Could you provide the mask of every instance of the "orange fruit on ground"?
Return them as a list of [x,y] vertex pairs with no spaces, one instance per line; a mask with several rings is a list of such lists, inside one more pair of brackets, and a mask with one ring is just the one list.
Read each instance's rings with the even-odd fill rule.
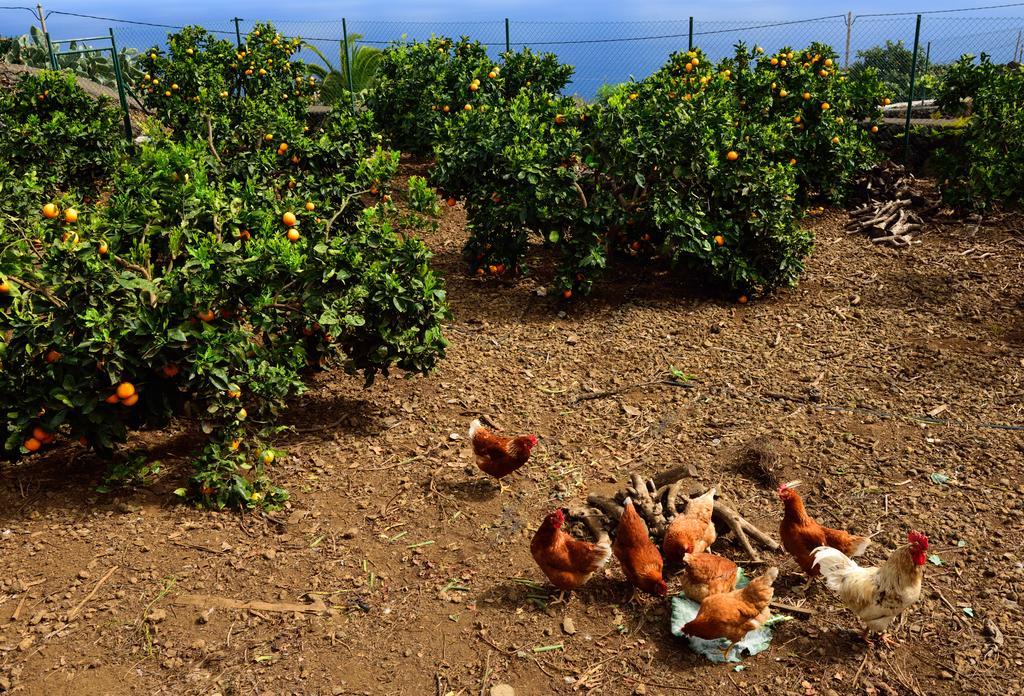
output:
[[32,437],[42,442],[48,441],[51,437],[47,432],[40,427],[35,427],[32,433]]
[[274,453],[270,451],[265,451],[262,458],[263,459],[263,463],[269,465],[274,461]]
[[300,234],[298,230],[294,228],[292,228],[287,231],[286,235],[289,241],[294,242],[298,241],[300,237]]
[[73,208],[68,208],[65,212],[64,219],[66,223],[70,224],[74,223],[78,221],[78,211]]
[[282,222],[285,226],[290,228],[295,226],[297,223],[297,219],[294,213],[290,212],[285,212],[282,217]]
[[49,203],[44,205],[42,209],[42,213],[46,218],[51,219],[56,218],[59,214],[59,210],[57,206],[53,203]]
[[565,289],[562,294],[563,298],[568,299],[572,298],[572,290],[568,289]]
[[105,403],[112,404],[116,404],[119,400],[116,393],[113,393],[105,399]]
[[133,384],[129,382],[123,382],[117,386],[116,393],[117,397],[122,400],[127,399],[136,394],[136,390]]
[[46,353],[45,357],[45,361],[50,364],[58,362],[62,356],[58,351],[52,349]]
[[715,243],[719,246],[723,246],[725,242],[724,236],[720,235],[716,235],[714,238]]
[[315,209],[315,204],[312,202],[307,202],[305,205],[305,209],[310,212],[314,211]]
[[41,448],[42,444],[39,440],[33,437],[31,437],[25,440],[24,444],[24,448],[30,452],[37,452]]
[[456,204],[456,199],[453,197],[449,197],[446,202],[449,207],[454,207]]
[[738,303],[742,304],[746,304],[748,300],[747,296],[746,295],[742,295],[737,299]]
[[730,161],[735,161],[737,160],[739,156],[737,152],[733,151],[729,151],[726,156],[727,160]]
[[131,407],[137,404],[139,400],[139,396],[137,393],[122,401],[123,405],[127,407]]

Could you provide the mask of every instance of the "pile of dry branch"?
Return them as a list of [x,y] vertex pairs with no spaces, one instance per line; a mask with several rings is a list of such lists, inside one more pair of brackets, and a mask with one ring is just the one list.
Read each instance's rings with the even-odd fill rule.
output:
[[[687,486],[685,496],[680,495],[684,489],[685,479],[689,478],[686,467],[677,467],[661,473],[650,479],[645,479],[636,474],[632,474],[628,484],[610,498],[594,494],[588,496],[587,503],[595,509],[570,510],[570,517],[587,521],[593,532],[593,520],[598,518],[605,529],[613,528],[622,514],[624,501],[628,497],[633,501],[635,509],[644,519],[652,536],[660,542],[673,516],[685,509],[687,498],[699,496],[707,491],[698,487]],[[761,560],[751,541],[775,553],[781,546],[766,533],[751,523],[717,497],[714,504],[713,522],[732,531],[738,544],[754,562]]]
[[851,210],[847,232],[866,234],[873,243],[887,243],[897,246],[908,246],[919,241],[914,238],[924,230],[924,217],[931,214],[936,208],[921,191],[918,180],[903,167],[890,162],[879,166],[866,173],[859,183],[860,193],[865,200],[864,204]]

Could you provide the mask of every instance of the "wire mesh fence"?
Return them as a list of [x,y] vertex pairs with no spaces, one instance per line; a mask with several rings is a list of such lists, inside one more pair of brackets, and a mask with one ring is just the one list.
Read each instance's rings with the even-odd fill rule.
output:
[[[343,62],[345,34],[361,45],[382,48],[397,42],[422,41],[432,36],[467,37],[482,42],[495,59],[507,48],[515,51],[525,47],[556,54],[562,62],[573,65],[576,72],[568,90],[584,98],[594,98],[602,85],[643,78],[661,66],[672,52],[696,46],[716,60],[731,53],[736,42],[759,45],[772,52],[783,47],[801,48],[815,41],[832,45],[847,68],[876,67],[889,85],[894,102],[908,99],[917,14],[857,15],[852,13],[799,20],[774,22],[708,21],[698,17],[675,20],[620,22],[550,22],[507,20],[468,22],[424,22],[342,19],[273,21],[278,30],[290,37],[300,37],[323,56],[307,49],[298,58],[338,68]],[[1000,7],[1021,9],[1020,16],[990,16],[993,7],[948,11],[922,12],[917,67],[919,76],[936,75],[963,54],[988,54],[996,62],[1021,61],[1024,51],[1024,2]],[[80,13],[52,11],[44,15],[47,31],[55,38],[106,35],[112,27],[120,49],[139,51],[164,45],[168,34],[184,26],[101,17]],[[0,37],[24,34],[30,23],[40,24],[34,8],[23,6],[0,6]],[[231,40],[247,35],[256,20],[228,18],[223,21],[202,23],[210,31]],[[915,98],[927,95],[932,83],[924,76],[915,89]]]

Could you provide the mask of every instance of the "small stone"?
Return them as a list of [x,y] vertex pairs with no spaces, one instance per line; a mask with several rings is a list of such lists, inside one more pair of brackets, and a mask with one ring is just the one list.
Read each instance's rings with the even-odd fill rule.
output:
[[30,635],[24,638],[19,642],[18,646],[18,650],[23,652],[28,650],[32,645],[34,641],[34,637]]
[[146,617],[148,622],[155,624],[161,622],[167,618],[167,611],[163,609],[155,609]]
[[567,616],[563,620],[562,625],[562,629],[565,633],[569,635],[573,635],[577,632],[575,624],[572,618]]
[[91,574],[86,570],[80,570],[77,575],[78,578],[82,580],[86,580],[90,578]]
[[942,670],[940,674],[940,676],[944,679],[948,680],[952,680],[955,676],[950,672],[946,670]]
[[566,343],[570,345],[576,345],[579,341],[578,337],[574,334],[570,334],[566,339]]
[[490,689],[490,696],[515,696],[515,690],[511,685],[505,684],[497,684]]

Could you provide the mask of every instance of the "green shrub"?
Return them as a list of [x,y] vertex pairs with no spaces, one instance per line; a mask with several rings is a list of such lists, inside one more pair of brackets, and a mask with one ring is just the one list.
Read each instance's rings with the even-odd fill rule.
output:
[[441,208],[436,192],[432,189],[427,181],[424,177],[417,175],[411,175],[408,180],[408,199],[410,207],[415,211],[435,217],[439,216]]
[[[264,468],[279,454],[272,447],[276,418],[288,397],[302,391],[304,373],[334,363],[369,382],[396,369],[409,376],[429,371],[445,351],[440,324],[447,314],[444,289],[429,267],[430,251],[392,225],[385,190],[398,165],[398,154],[384,149],[368,114],[333,113],[321,127],[306,133],[298,114],[280,110],[275,127],[295,135],[286,153],[277,142],[261,145],[265,122],[237,116],[258,110],[265,93],[247,88],[229,111],[193,101],[193,117],[218,123],[211,148],[208,131],[185,120],[185,104],[164,111],[177,127],[168,134],[151,128],[150,139],[111,170],[103,195],[85,200],[82,188],[89,180],[59,179],[52,189],[8,166],[0,180],[0,224],[0,391],[8,395],[0,425],[0,456],[14,460],[47,446],[52,439],[77,438],[103,454],[111,454],[133,428],[164,425],[174,416],[188,417],[205,436],[194,460],[195,473],[182,493],[209,507],[278,504],[286,494],[271,483]],[[212,46],[209,56],[196,49],[183,61],[218,69],[218,61],[235,61],[219,43],[187,42],[193,31],[170,37],[169,46]],[[51,142],[61,161],[76,162],[76,151]],[[78,215],[40,215],[44,202]],[[161,67],[164,75],[180,74],[173,57]],[[0,113],[6,113],[13,97],[0,97]],[[59,118],[86,118],[80,109]],[[139,469],[122,463],[112,473]],[[102,114],[82,127],[95,130]]]
[[474,79],[486,80],[493,66],[483,45],[463,37],[458,42],[442,37],[436,37],[424,42],[401,43],[388,47],[378,61],[375,85],[367,93],[366,105],[375,114],[378,126],[401,148],[414,151],[428,151],[434,142],[436,129],[443,123],[447,115],[458,113],[473,98],[469,86]]
[[943,149],[937,155],[940,172],[940,189],[944,200],[959,210],[983,210],[996,205],[1019,206],[1024,196],[1024,120],[1020,117],[1024,109],[1024,67],[1014,64],[1005,67],[992,65],[985,55],[976,65],[971,56],[965,56],[950,69],[939,99],[944,113],[954,113],[964,98],[971,98],[971,115],[962,132],[956,147]]
[[29,176],[32,171],[48,192],[54,192],[62,182],[72,182],[89,191],[107,177],[124,152],[120,114],[112,103],[92,98],[78,87],[74,75],[69,72],[42,71],[23,76],[3,98],[0,113],[0,152],[7,169]]
[[[475,108],[446,120],[435,143],[435,179],[441,188],[464,199],[471,233],[463,253],[471,272],[477,275],[519,273],[531,235],[559,249],[562,258],[556,281],[565,298],[590,289],[592,281],[615,259],[667,260],[683,273],[740,293],[763,292],[795,282],[811,247],[811,236],[796,226],[797,204],[818,196],[842,201],[856,175],[878,159],[871,128],[883,98],[881,83],[870,69],[853,81],[836,69],[833,50],[816,43],[801,53],[785,49],[772,57],[739,45],[734,56],[713,66],[699,50],[673,55],[663,68],[644,80],[604,89],[601,101],[590,108],[527,84],[512,98],[485,83],[475,93]],[[555,83],[569,73],[556,71],[544,60]]]

